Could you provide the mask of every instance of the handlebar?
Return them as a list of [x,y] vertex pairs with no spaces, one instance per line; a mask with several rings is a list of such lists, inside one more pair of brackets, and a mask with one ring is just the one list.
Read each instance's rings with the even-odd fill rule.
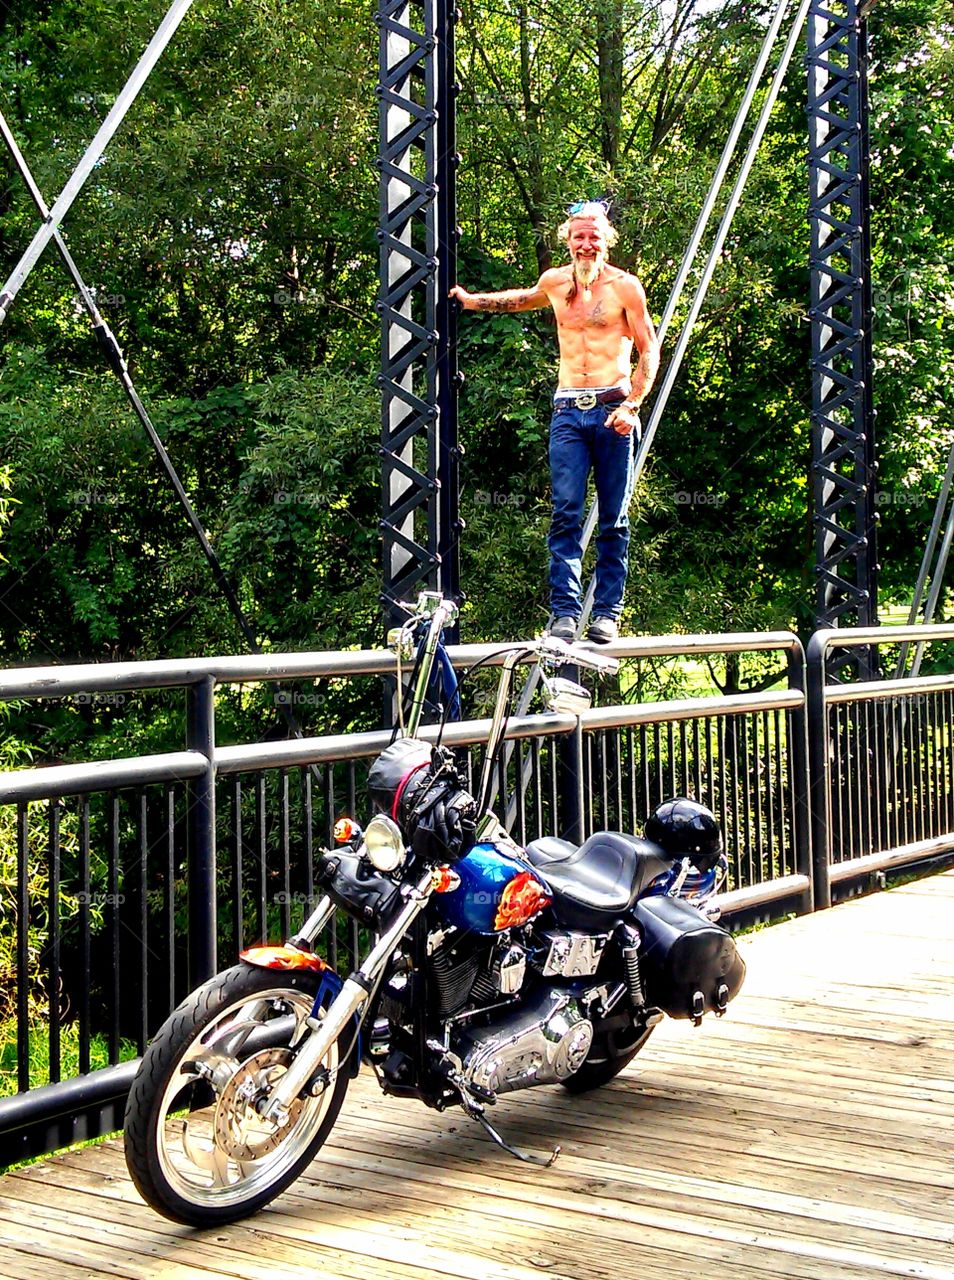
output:
[[602,675],[613,675],[619,671],[620,661],[611,655],[596,652],[591,648],[565,641],[550,635],[543,635],[535,645],[540,662],[550,662],[556,666],[570,663],[593,670]]

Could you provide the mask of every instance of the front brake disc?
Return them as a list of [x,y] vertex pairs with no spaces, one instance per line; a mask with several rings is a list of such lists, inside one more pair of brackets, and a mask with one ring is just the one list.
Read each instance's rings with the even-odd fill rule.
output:
[[214,1117],[215,1144],[238,1162],[258,1160],[275,1150],[294,1129],[305,1101],[300,1097],[293,1100],[289,1106],[287,1123],[280,1126],[260,1114],[257,1104],[268,1095],[276,1082],[286,1072],[293,1056],[287,1048],[270,1048],[254,1054],[244,1061],[218,1097]]

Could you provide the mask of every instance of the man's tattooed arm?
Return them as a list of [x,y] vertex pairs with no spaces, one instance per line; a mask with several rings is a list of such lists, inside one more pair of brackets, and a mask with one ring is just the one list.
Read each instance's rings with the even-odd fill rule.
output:
[[451,290],[451,295],[458,298],[465,310],[475,310],[499,313],[518,312],[539,308],[548,305],[548,296],[539,286],[528,289],[511,290],[489,293],[469,293],[459,286]]

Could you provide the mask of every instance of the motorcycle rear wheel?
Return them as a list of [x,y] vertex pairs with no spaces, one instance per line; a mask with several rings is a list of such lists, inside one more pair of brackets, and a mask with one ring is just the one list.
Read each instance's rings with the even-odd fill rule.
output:
[[643,1047],[652,1033],[653,1027],[645,1028],[632,1023],[619,1031],[597,1035],[584,1062],[576,1072],[561,1082],[564,1088],[572,1094],[579,1094],[605,1085],[617,1076],[629,1063]]
[[260,1116],[254,1104],[285,1071],[312,1009],[321,975],[309,970],[281,971],[240,964],[220,974],[191,994],[167,1020],[145,1053],[128,1098],[125,1115],[125,1155],[130,1174],[143,1199],[171,1220],[199,1227],[222,1225],[254,1213],[282,1192],[307,1167],[326,1140],[338,1116],[348,1084],[348,1068],[338,1054],[350,1048],[345,1034],[321,1064],[330,1076],[318,1097],[300,1097],[289,1107],[289,1122],[282,1128]]

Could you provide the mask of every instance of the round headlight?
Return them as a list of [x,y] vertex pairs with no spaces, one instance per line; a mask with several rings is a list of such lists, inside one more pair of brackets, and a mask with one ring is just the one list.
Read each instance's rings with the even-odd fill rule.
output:
[[405,848],[400,829],[394,821],[387,816],[378,815],[369,822],[364,832],[364,843],[368,858],[376,869],[383,872],[390,872],[399,867],[405,860]]

